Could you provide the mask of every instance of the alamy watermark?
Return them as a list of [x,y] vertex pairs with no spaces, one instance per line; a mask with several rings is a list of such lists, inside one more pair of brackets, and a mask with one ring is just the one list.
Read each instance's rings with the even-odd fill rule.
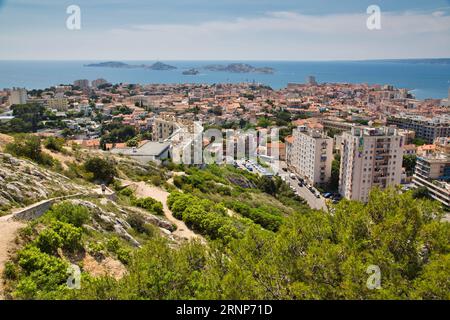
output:
[[280,159],[279,148],[280,142],[278,128],[264,129],[235,130],[229,129],[222,131],[218,129],[208,129],[204,131],[198,122],[194,127],[194,132],[184,132],[181,130],[170,137],[170,141],[172,145],[172,158],[174,163],[181,163],[190,165],[209,164],[235,164],[235,160],[243,160],[256,161],[261,158],[276,165]]
[[67,272],[69,275],[66,284],[69,289],[77,289],[77,290],[81,289],[81,271],[79,267],[79,266],[73,264],[68,267]]
[[369,30],[380,30],[381,28],[381,10],[379,6],[377,5],[370,5],[367,9],[366,11],[369,16],[366,21],[366,25]]
[[381,271],[379,266],[377,265],[371,265],[367,267],[366,273],[370,275],[366,281],[366,285],[369,290],[380,289],[381,289]]
[[67,29],[72,30],[80,30],[81,28],[81,10],[79,6],[77,5],[71,5],[67,7],[66,12],[69,15],[66,20],[66,25]]

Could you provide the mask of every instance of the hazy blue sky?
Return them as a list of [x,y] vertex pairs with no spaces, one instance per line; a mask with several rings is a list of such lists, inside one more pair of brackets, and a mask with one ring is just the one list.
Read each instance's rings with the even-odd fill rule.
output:
[[[325,60],[393,58],[450,57],[450,0],[445,0],[332,0],[316,0],[312,1],[294,0],[151,0],[147,1],[129,0],[0,0],[0,59],[50,59],[181,60],[207,59],[212,60]],[[81,8],[81,30],[72,31],[66,28],[66,8],[73,3]],[[381,24],[382,29],[371,31],[366,28],[367,6],[377,4],[382,9]]]

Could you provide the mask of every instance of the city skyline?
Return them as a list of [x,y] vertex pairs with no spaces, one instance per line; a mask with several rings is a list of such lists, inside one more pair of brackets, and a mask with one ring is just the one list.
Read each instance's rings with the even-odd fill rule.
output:
[[[209,60],[288,60],[292,61],[329,60],[356,60],[416,58],[441,58],[450,57],[450,2],[441,0],[424,3],[417,1],[398,1],[394,4],[388,1],[347,1],[336,4],[321,0],[311,4],[304,1],[279,1],[275,3],[265,0],[256,2],[252,0],[240,1],[231,0],[216,6],[203,0],[185,1],[152,1],[146,4],[139,1],[63,1],[45,1],[37,3],[27,0],[0,1],[0,26],[4,32],[0,33],[0,41],[5,44],[0,52],[0,59],[5,60]],[[66,26],[67,14],[66,9],[71,5],[79,5],[81,12],[81,30],[69,30]],[[370,5],[378,5],[381,10],[381,30],[369,30],[365,24],[369,15],[366,11]]]

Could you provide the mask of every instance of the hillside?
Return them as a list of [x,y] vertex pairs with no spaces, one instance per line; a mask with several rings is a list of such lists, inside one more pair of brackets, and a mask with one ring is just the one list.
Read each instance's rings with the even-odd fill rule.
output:
[[[90,192],[70,199],[59,199],[31,221],[16,221],[14,214],[0,219],[0,230],[6,230],[0,240],[0,259],[3,281],[0,290],[6,299],[381,299],[391,298],[412,299],[449,299],[450,245],[450,224],[441,221],[444,212],[436,202],[414,198],[412,192],[401,193],[394,189],[373,190],[368,204],[344,200],[329,209],[331,213],[311,209],[278,177],[271,178],[263,177],[228,166],[209,165],[202,169],[169,163],[164,166],[143,165],[125,157],[96,153],[90,154],[67,148],[67,169],[40,155],[37,160],[45,160],[44,165],[3,153],[1,192],[17,199],[8,201],[8,206],[23,207],[33,201],[52,196],[52,192]],[[79,290],[71,290],[67,285],[69,264],[80,267],[82,285]],[[368,276],[367,269],[376,265],[382,272],[382,287],[374,291],[367,286]],[[111,191],[103,194],[97,186],[100,179],[106,179]]]
[[86,191],[87,186],[82,186],[75,184],[67,177],[51,170],[42,167],[28,160],[17,158],[5,153],[0,153],[0,215],[6,214],[10,208],[25,206],[37,202],[41,200],[59,196],[74,194]]

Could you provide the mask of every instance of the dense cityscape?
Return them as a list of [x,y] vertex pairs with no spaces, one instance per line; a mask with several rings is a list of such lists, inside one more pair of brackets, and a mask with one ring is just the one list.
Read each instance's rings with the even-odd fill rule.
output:
[[[76,144],[83,148],[103,150],[117,154],[125,154],[144,162],[152,160],[190,163],[180,152],[194,146],[195,136],[207,129],[220,129],[223,134],[223,147],[231,140],[243,139],[244,153],[231,155],[236,166],[244,160],[243,169],[260,172],[244,162],[251,157],[263,162],[270,170],[264,170],[264,175],[280,174],[294,188],[297,183],[308,188],[317,199],[310,199],[312,207],[324,208],[323,196],[335,202],[342,198],[367,202],[370,190],[374,187],[384,188],[403,184],[404,189],[426,189],[430,196],[443,204],[447,209],[450,205],[450,164],[448,155],[450,131],[449,99],[416,100],[407,90],[387,85],[345,84],[318,84],[314,76],[310,76],[305,84],[290,84],[283,90],[274,90],[264,85],[253,83],[206,85],[184,84],[163,85],[111,84],[104,79],[78,80],[68,85],[59,85],[43,90],[27,90],[23,88],[6,89],[0,92],[3,112],[0,117],[3,132],[31,132],[37,136],[63,138],[67,145]],[[264,141],[245,131],[253,129],[270,133],[275,127],[278,131],[278,141]],[[28,124],[23,113],[24,105],[34,108],[38,122]],[[201,136],[201,148],[215,151],[222,145]],[[254,141],[253,151],[249,151],[250,136]],[[224,158],[215,160],[221,162],[227,157],[226,149],[222,154]],[[226,135],[227,130],[234,130],[234,134]],[[424,171],[423,166],[431,168]]]
[[403,318],[423,312],[430,316],[450,301],[450,9],[449,0],[409,1],[371,0],[317,1],[299,0],[154,0],[0,1],[0,238],[0,317],[5,318],[8,310],[17,318],[27,311],[60,318],[68,315],[102,318],[160,317],[170,319],[300,318],[332,312],[333,317],[392,315],[384,306],[395,307]]

